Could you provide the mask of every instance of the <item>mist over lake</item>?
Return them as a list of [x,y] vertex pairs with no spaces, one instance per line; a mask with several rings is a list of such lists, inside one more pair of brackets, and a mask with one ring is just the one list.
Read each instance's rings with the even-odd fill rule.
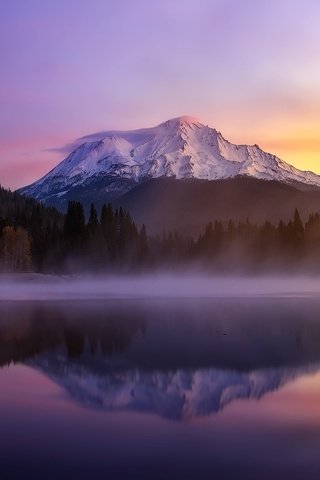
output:
[[320,278],[316,276],[260,275],[217,276],[195,272],[186,271],[175,274],[168,273],[117,275],[68,275],[62,276],[31,274],[8,274],[0,275],[0,300],[76,300],[105,299],[146,299],[159,298],[168,299],[191,298],[198,299],[205,298],[264,297],[316,297],[320,296]]

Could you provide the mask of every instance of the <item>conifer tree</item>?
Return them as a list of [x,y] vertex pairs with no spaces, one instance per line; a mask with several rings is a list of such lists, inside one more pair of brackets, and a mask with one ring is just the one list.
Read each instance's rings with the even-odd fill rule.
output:
[[108,205],[104,204],[102,207],[101,212],[100,221],[102,233],[105,241],[106,247],[106,251],[107,261],[113,263],[116,261],[116,257],[117,251],[116,247],[117,241],[117,219],[110,203]]
[[83,207],[81,203],[77,201],[69,201],[67,213],[65,217],[63,231],[66,246],[67,250],[67,254],[78,254],[82,250],[83,252],[86,242],[86,228],[84,212]]
[[140,255],[139,256],[139,260],[144,264],[146,261],[148,256],[149,250],[148,240],[145,223],[143,224],[140,230],[139,235],[139,251]]
[[96,209],[93,203],[91,203],[90,212],[87,228],[88,232],[90,236],[95,236],[99,230],[100,224],[98,220],[98,217]]

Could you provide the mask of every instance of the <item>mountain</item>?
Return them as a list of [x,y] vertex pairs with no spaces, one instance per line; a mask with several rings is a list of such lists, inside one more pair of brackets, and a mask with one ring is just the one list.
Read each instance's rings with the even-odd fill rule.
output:
[[265,152],[257,146],[235,145],[226,140],[216,129],[204,125],[192,117],[179,117],[165,122],[155,127],[132,131],[117,131],[101,132],[81,138],[70,155],[40,180],[20,190],[20,192],[65,211],[69,200],[79,200],[88,208],[92,201],[98,207],[110,201],[117,206],[122,205],[132,214],[138,224],[145,223],[152,234],[167,229],[177,228],[185,233],[198,234],[206,222],[215,219],[225,220],[231,218],[238,220],[249,218],[255,221],[277,221],[291,218],[294,208],[298,207],[303,217],[320,209],[320,176],[313,173],[300,171],[271,154]]
[[226,222],[230,219],[238,221],[250,221],[260,224],[268,220],[275,224],[281,220],[288,221],[292,219],[295,208],[299,209],[302,219],[306,221],[309,214],[320,211],[320,189],[303,188],[274,181],[259,180],[248,177],[237,177],[216,181],[205,181],[193,179],[178,180],[173,178],[161,178],[142,183],[117,200],[117,204],[127,209],[138,224],[147,224],[149,233],[160,233],[161,229],[176,230],[187,235],[197,235],[202,233],[204,225],[214,220],[220,220]]
[[299,183],[320,187],[320,177],[312,172],[303,172],[286,163],[275,156],[260,149],[258,145],[235,145],[226,140],[217,130],[204,125],[192,117],[179,117],[165,122],[156,127],[132,131],[111,131],[94,134],[80,139],[80,143],[70,155],[46,175],[31,185],[23,188],[22,192],[45,202],[61,202],[69,192],[78,188],[84,189],[93,188],[102,189],[115,198],[136,185],[151,178],[168,177],[179,179],[193,178],[204,180],[215,180],[246,176],[266,180],[274,180],[287,183]]

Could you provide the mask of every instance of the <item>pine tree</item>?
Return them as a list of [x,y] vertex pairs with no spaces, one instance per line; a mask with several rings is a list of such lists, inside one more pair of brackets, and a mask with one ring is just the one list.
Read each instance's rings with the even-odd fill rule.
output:
[[28,233],[23,227],[16,227],[6,226],[3,230],[1,239],[0,248],[2,268],[7,271],[24,271],[29,269],[31,265],[30,244]]
[[304,228],[299,212],[297,208],[296,208],[294,212],[294,217],[293,226],[294,230],[297,234],[301,234],[304,232]]
[[91,205],[89,218],[87,226],[87,253],[88,269],[101,270],[105,268],[106,261],[105,248],[105,242],[102,231],[100,223],[98,217],[97,212],[93,203]]
[[99,230],[100,226],[100,224],[98,220],[98,217],[97,212],[93,203],[91,203],[90,213],[88,222],[87,227],[88,232],[89,236],[95,236]]
[[101,212],[100,221],[102,233],[105,241],[106,247],[106,255],[108,263],[113,263],[116,261],[117,249],[117,219],[115,214],[110,203],[108,205],[104,204],[102,207]]
[[296,208],[294,212],[294,218],[292,226],[292,239],[293,253],[301,255],[302,249],[303,249],[304,237],[304,228],[298,209]]
[[65,217],[63,231],[65,241],[66,249],[66,254],[71,256],[78,255],[86,250],[86,240],[87,240],[85,219],[83,207],[81,203],[76,201],[69,201],[67,213]]
[[149,252],[148,238],[145,224],[143,224],[140,230],[139,235],[139,261],[144,265],[147,260]]
[[82,240],[85,235],[85,229],[86,231],[85,223],[85,219],[83,207],[81,203],[76,201],[69,201],[68,208],[64,223],[64,234],[67,239],[75,240],[80,239]]

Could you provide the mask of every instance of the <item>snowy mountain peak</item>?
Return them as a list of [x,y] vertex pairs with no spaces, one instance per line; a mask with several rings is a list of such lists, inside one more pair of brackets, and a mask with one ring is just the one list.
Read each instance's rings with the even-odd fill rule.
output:
[[235,145],[225,139],[219,131],[201,123],[193,116],[180,116],[166,121],[155,127],[131,131],[108,131],[89,135],[77,141],[76,148],[59,164],[45,176],[31,185],[22,189],[21,192],[44,201],[54,198],[63,198],[73,188],[88,188],[98,182],[100,187],[104,183],[104,191],[116,197],[131,189],[137,184],[152,178],[167,177],[174,177],[178,179],[193,178],[205,180],[214,180],[245,176],[266,180],[273,180],[286,183],[299,183],[320,187],[320,176],[313,173],[301,171],[283,161],[274,155],[265,152],[257,145]]
[[202,126],[202,125],[199,120],[195,117],[189,116],[182,116],[171,119],[170,119],[160,124],[160,126],[170,129],[170,128],[185,127]]

